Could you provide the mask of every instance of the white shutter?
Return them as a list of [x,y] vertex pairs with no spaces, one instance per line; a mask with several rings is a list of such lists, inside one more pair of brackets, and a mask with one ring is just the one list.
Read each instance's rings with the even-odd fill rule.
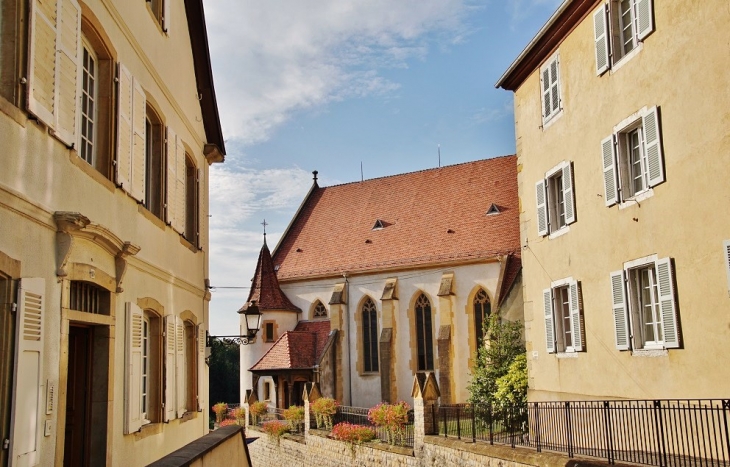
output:
[[169,34],[171,25],[171,5],[174,0],[163,0],[163,14],[162,23],[163,31]]
[[661,137],[659,117],[657,107],[653,107],[647,111],[645,115],[642,116],[643,124],[644,148],[648,164],[648,180],[649,186],[654,187],[665,180],[661,148]]
[[205,362],[206,336],[206,331],[203,324],[199,324],[197,327],[197,364],[198,388],[197,393],[198,411],[202,411],[205,406],[206,408],[206,397],[208,393],[208,389],[207,374]]
[[36,466],[40,459],[41,416],[44,394],[43,357],[44,345],[45,283],[44,278],[34,278],[30,279],[21,279],[20,284],[15,346],[14,376],[9,463],[15,467]]
[[29,42],[27,97],[27,110],[50,128],[55,128],[56,118],[56,89],[57,49],[56,45],[57,35],[58,0],[30,0],[29,29],[30,33]]
[[176,208],[176,212],[175,216],[177,225],[177,231],[182,234],[184,234],[186,229],[186,202],[187,198],[186,193],[186,173],[185,152],[185,148],[181,138],[178,135],[176,147]]
[[606,205],[610,207],[618,202],[617,171],[615,153],[614,136],[612,135],[602,140],[601,144],[603,171],[604,186],[605,196],[604,200]]
[[175,376],[176,364],[175,359],[176,355],[175,346],[176,324],[174,315],[169,315],[164,317],[165,333],[165,390],[164,415],[165,422],[177,418],[175,397],[176,391],[176,383]]
[[594,34],[595,45],[596,67],[597,75],[600,76],[610,68],[609,55],[609,43],[607,5],[602,4],[593,14]]
[[653,0],[638,0],[637,11],[638,9],[638,26],[637,35],[639,40],[642,40],[648,36],[654,30],[653,13]]
[[612,297],[612,302],[615,330],[616,346],[618,350],[629,350],[629,329],[626,297],[624,281],[624,271],[617,271],[610,274]]
[[559,56],[556,56],[550,64],[550,83],[552,98],[552,107],[551,114],[556,114],[560,110],[561,102],[560,93],[559,70]]
[[548,223],[546,187],[545,180],[541,180],[536,183],[537,218],[538,235],[543,236],[548,234]]
[[118,63],[117,128],[117,144],[116,177],[117,184],[130,194],[132,189],[131,185],[132,181],[133,139],[132,117],[133,113],[133,79],[131,73],[123,64]]
[[81,9],[76,0],[58,0],[59,11],[57,29],[56,93],[57,111],[56,136],[69,146],[74,145],[77,141],[79,99],[81,87]]
[[565,219],[566,225],[569,224],[574,223],[576,219],[575,212],[575,197],[573,183],[572,165],[569,161],[562,169],[562,178],[564,198],[564,203]]
[[132,133],[133,132],[132,142],[131,181],[131,196],[140,202],[144,202],[146,187],[146,95],[141,85],[137,79],[133,79]]
[[177,414],[178,418],[182,417],[186,411],[187,366],[185,356],[185,334],[184,323],[180,318],[176,318],[176,334],[175,338],[176,358],[176,400]]
[[546,289],[543,291],[544,305],[545,329],[546,344],[547,352],[552,353],[556,352],[553,310],[552,289]]
[[665,348],[677,348],[680,346],[679,337],[679,333],[674,290],[674,277],[670,258],[664,258],[657,261],[655,265],[658,285],[658,298],[662,322],[664,344]]
[[139,431],[142,425],[141,390],[143,343],[143,311],[135,304],[127,301],[126,306],[125,353],[125,428],[124,433],[127,434]]
[[176,159],[176,151],[177,137],[174,131],[168,126],[166,130],[167,133],[166,138],[166,187],[166,220],[168,224],[176,228],[176,222],[175,218],[176,208],[176,183],[177,177],[176,172],[177,168]]
[[542,69],[541,74],[542,103],[543,107],[543,121],[546,121],[551,114],[552,104],[551,97],[550,78],[549,67],[546,66]]
[[730,240],[723,241],[723,252],[726,269],[727,274],[728,286],[728,293],[730,297]]
[[583,345],[582,336],[583,338],[580,314],[580,304],[578,283],[575,281],[570,281],[569,286],[570,314],[571,318],[573,346],[574,351],[583,351]]

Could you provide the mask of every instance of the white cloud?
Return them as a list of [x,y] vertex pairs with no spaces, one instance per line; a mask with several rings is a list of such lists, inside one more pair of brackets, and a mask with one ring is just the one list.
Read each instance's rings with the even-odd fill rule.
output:
[[226,97],[218,102],[226,136],[251,144],[267,140],[275,128],[288,120],[293,113],[342,99],[389,93],[400,86],[380,75],[377,70],[384,68],[407,67],[407,59],[424,59],[432,42],[458,43],[467,32],[463,21],[470,7],[465,3],[469,0],[322,0],[211,0],[205,6],[218,95]]

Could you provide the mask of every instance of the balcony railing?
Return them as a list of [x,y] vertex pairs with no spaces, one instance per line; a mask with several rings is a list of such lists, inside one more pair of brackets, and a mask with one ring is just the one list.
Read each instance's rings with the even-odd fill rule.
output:
[[538,452],[544,450],[566,453],[571,457],[578,455],[607,459],[608,463],[625,462],[664,467],[730,467],[730,400],[720,400],[659,400],[546,402],[530,403],[525,406],[498,407],[487,404],[468,404],[444,405],[432,411],[434,425],[439,427],[439,434],[468,440],[535,448]]

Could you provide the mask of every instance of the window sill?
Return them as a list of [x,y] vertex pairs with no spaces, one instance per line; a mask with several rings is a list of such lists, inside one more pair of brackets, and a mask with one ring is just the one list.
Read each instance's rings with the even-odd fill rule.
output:
[[552,232],[548,235],[548,239],[552,240],[566,234],[570,231],[570,227],[567,225],[554,232]]
[[372,371],[368,372],[362,371],[364,372],[360,372],[360,376],[365,377],[371,377],[380,376],[380,375],[379,371]]
[[193,411],[189,411],[184,413],[182,417],[179,418],[181,424],[194,419],[197,418],[198,412]]
[[75,150],[69,150],[69,158],[73,165],[74,165],[89,176],[94,180],[104,186],[109,192],[114,193],[116,189],[116,187],[112,181],[107,178],[91,165],[81,158]]
[[578,358],[578,352],[567,351],[565,352],[560,352],[556,353],[556,357],[559,359],[563,359]]
[[645,200],[654,196],[654,191],[652,187],[648,189],[641,192],[637,195],[633,197],[623,201],[619,205],[619,210],[620,210],[636,205]]
[[162,433],[163,429],[163,423],[149,423],[142,426],[139,432],[134,433],[135,437],[135,440],[140,440],[150,436]]
[[192,243],[187,240],[184,236],[180,235],[180,243],[191,251],[191,252],[196,253],[199,251]]
[[665,349],[637,349],[632,351],[632,357],[647,357],[651,358],[660,357],[667,357],[669,352]]
[[138,212],[141,214],[159,228],[164,231],[166,226],[163,220],[158,217],[153,213],[146,208],[142,204],[138,204]]
[[552,116],[551,116],[546,120],[543,119],[543,123],[542,127],[543,131],[545,131],[557,121],[558,121],[563,114],[563,108],[561,107],[558,111],[557,113]]
[[634,57],[639,54],[640,51],[643,50],[643,42],[639,42],[635,48],[627,54],[623,56],[617,61],[611,65],[611,69],[609,73],[611,75],[615,73],[627,63]]

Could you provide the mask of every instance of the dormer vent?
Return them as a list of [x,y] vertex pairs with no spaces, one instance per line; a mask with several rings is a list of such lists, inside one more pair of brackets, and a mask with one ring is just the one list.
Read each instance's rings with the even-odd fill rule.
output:
[[494,203],[492,203],[486,214],[486,215],[491,216],[500,214],[501,212],[498,206]]
[[378,219],[376,219],[375,223],[372,228],[372,230],[380,230],[384,228],[385,226],[384,222],[382,220]]

